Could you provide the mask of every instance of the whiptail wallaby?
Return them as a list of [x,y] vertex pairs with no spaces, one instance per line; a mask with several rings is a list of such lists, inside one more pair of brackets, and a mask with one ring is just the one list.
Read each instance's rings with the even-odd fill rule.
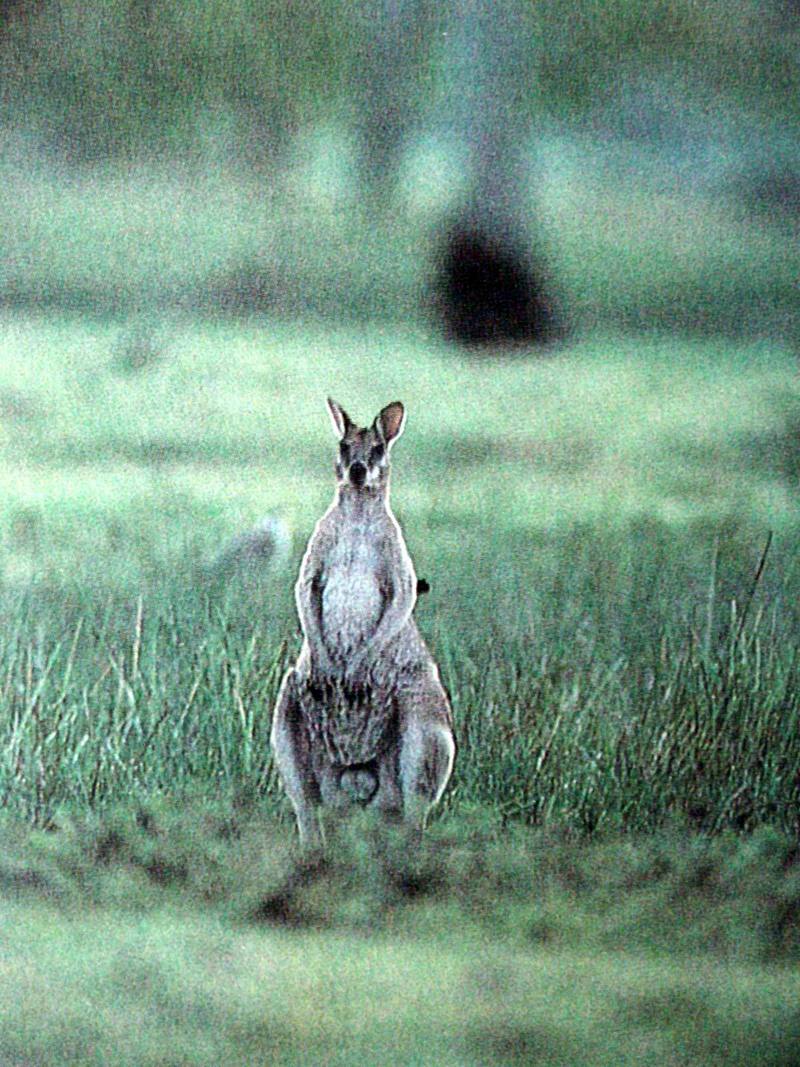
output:
[[327,402],[339,443],[335,500],[316,525],[301,564],[294,594],[304,639],[298,660],[284,675],[273,718],[271,743],[279,774],[296,813],[301,842],[312,847],[320,843],[319,805],[343,808],[353,804],[368,805],[422,830],[428,809],[440,798],[452,771],[455,749],[450,704],[436,665],[412,618],[419,585],[403,536],[389,505],[389,453],[405,424],[404,406],[397,401],[383,408],[370,427],[359,429],[336,402]]

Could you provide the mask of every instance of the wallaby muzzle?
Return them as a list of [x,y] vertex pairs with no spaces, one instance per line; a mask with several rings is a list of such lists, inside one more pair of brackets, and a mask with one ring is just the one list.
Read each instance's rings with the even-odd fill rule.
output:
[[359,461],[355,461],[350,467],[349,472],[350,481],[357,486],[363,486],[366,480],[367,470],[366,465]]

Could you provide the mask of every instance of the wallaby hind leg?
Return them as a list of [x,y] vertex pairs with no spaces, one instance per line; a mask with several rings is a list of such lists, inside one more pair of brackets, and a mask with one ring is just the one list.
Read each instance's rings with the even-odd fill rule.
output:
[[413,689],[404,694],[399,757],[400,784],[403,797],[404,820],[417,830],[423,829],[428,811],[440,798],[451,775],[455,754],[455,748],[449,703],[444,689],[436,676],[427,674]]
[[318,813],[321,798],[318,784],[312,770],[309,741],[295,689],[296,677],[294,669],[289,669],[285,674],[276,703],[271,730],[271,743],[274,759],[282,782],[295,811],[301,844],[306,847],[318,847],[322,842]]

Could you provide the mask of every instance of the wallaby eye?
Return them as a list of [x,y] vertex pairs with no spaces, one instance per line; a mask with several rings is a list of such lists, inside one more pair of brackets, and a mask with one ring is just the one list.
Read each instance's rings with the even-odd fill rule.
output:
[[379,444],[373,446],[370,452],[370,465],[374,465],[382,459],[384,455],[385,449],[383,445],[379,443]]

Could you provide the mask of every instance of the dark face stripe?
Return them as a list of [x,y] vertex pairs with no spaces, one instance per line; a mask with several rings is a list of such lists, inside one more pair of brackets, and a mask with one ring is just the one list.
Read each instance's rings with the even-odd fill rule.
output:
[[375,427],[354,429],[352,433],[348,433],[340,442],[336,465],[337,480],[349,481],[349,472],[354,463],[363,463],[371,473],[377,470],[379,483],[385,479],[389,469],[388,452],[384,441]]

